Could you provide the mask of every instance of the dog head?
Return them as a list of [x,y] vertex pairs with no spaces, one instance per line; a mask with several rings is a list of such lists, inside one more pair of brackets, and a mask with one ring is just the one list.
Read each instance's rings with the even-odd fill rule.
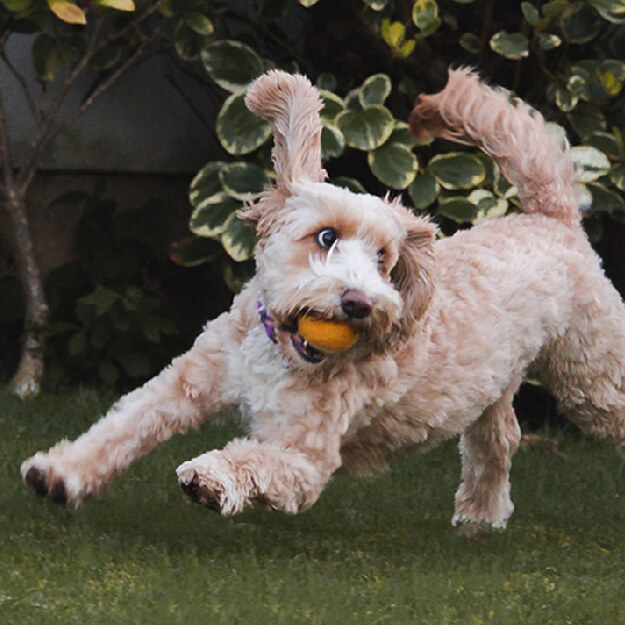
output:
[[[255,81],[247,94],[246,103],[249,109],[271,122],[274,139],[272,156],[277,180],[257,202],[248,206],[241,216],[256,228],[260,238],[256,255],[257,269],[263,304],[279,331],[279,345],[296,362],[313,364],[395,349],[410,335],[416,322],[422,317],[433,294],[434,245],[435,228],[429,221],[415,216],[396,201],[389,201],[365,194],[357,194],[324,182],[326,174],[321,165],[321,100],[317,91],[305,77],[272,70]],[[298,333],[298,320],[304,314],[348,323],[361,335],[355,346],[340,354],[326,355],[309,345]]]

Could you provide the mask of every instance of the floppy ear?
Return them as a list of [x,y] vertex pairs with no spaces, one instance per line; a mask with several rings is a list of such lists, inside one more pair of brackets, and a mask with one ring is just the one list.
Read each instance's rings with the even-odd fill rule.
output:
[[301,75],[294,75],[278,70],[271,70],[257,79],[250,88],[245,99],[247,107],[253,112],[270,122],[274,138],[272,158],[277,177],[277,187],[290,192],[292,183],[298,181],[324,181],[326,173],[321,166],[321,137],[322,123],[319,113],[323,105],[320,95],[307,78]]
[[434,274],[435,266],[434,243],[436,228],[430,221],[424,218],[418,218],[406,211],[402,220],[406,226],[406,236],[400,247],[399,257],[397,262],[391,271],[391,279],[400,293],[403,301],[402,315],[399,321],[395,322],[391,331],[391,342],[396,345],[405,340],[412,332],[415,322],[421,318],[427,309],[434,291]]

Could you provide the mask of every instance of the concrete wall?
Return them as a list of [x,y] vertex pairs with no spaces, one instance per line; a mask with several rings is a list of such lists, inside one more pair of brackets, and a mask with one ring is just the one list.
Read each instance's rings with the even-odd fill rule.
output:
[[[153,198],[159,198],[171,205],[172,213],[179,217],[179,231],[172,233],[172,240],[187,236],[186,224],[190,211],[188,196],[189,175],[157,175],[153,174],[117,173],[113,175],[101,173],[42,172],[34,181],[29,197],[28,214],[37,261],[45,277],[52,269],[73,260],[75,252],[75,230],[82,213],[73,206],[56,205],[51,208],[50,203],[69,191],[80,190],[92,192],[96,184],[105,180],[107,185],[106,195],[114,200],[121,207],[138,207]],[[13,273],[7,216],[0,212],[0,277]]]
[[[220,104],[214,92],[188,76],[171,58],[161,55],[145,61],[131,69],[90,107],[83,116],[55,141],[46,152],[41,167],[46,170],[153,172],[179,174],[195,171],[221,150],[212,129]],[[0,62],[0,84],[5,98],[11,138],[17,162],[22,163],[34,133],[34,123],[18,82]],[[36,82],[30,58],[34,37],[30,35],[13,35],[9,41],[8,54],[11,61],[23,74],[36,97],[42,98],[41,88]],[[66,119],[73,114],[98,74],[92,73],[75,86],[59,118]],[[45,96],[45,102],[54,97],[56,89],[52,86]]]
[[[191,177],[208,161],[226,156],[214,136],[214,119],[224,95],[192,78],[169,57],[162,55],[145,61],[133,68],[97,100],[78,121],[56,139],[45,152],[41,164],[41,170],[32,187],[29,199],[29,217],[39,263],[45,276],[53,268],[70,260],[74,252],[74,229],[81,215],[72,207],[49,208],[50,202],[70,190],[92,190],[98,180],[107,179],[109,195],[121,206],[137,206],[155,196],[167,200],[179,214],[182,231],[190,212],[187,191]],[[13,151],[18,165],[23,163],[34,135],[35,125],[21,88],[4,64],[0,62],[0,84],[5,101]],[[11,36],[8,52],[11,61],[25,77],[34,95],[48,102],[56,94],[53,86],[44,94],[35,79],[30,57],[34,37],[29,35]],[[77,85],[61,112],[61,120],[72,116],[96,76],[95,72]],[[11,272],[10,244],[6,218],[0,214],[0,276]]]

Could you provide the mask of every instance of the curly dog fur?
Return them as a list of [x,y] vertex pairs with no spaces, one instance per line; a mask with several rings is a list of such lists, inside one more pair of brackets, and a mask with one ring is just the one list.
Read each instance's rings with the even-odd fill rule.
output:
[[[160,443],[235,405],[243,416],[250,435],[179,465],[178,480],[190,499],[230,516],[255,502],[291,514],[311,506],[338,467],[359,475],[383,466],[399,451],[426,448],[459,434],[463,476],[456,497],[454,523],[503,528],[512,511],[508,473],[521,436],[511,402],[527,370],[539,376],[579,427],[622,448],[625,440],[625,311],[620,297],[607,280],[581,226],[574,170],[565,141],[550,132],[542,116],[521,102],[512,102],[507,92],[486,86],[469,70],[450,71],[448,86],[439,94],[421,97],[411,117],[412,132],[421,139],[435,135],[480,146],[518,189],[526,212],[492,220],[438,241],[434,225],[394,202],[341,189],[324,182],[320,146],[320,96],[307,79],[273,70],[258,79],[248,92],[246,105],[273,125],[276,182],[241,215],[258,230],[257,272],[227,312],[208,324],[189,351],[142,387],[126,395],[86,433],[23,462],[22,477],[38,494],[76,505],[102,492],[115,476]],[[297,318],[303,313],[348,321],[360,331],[358,343],[343,353],[325,355],[311,347],[297,331]]]

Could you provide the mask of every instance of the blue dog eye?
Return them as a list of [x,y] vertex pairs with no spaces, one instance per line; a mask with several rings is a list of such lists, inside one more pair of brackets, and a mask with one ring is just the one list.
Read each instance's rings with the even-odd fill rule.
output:
[[325,228],[318,232],[316,236],[316,240],[319,246],[325,249],[329,249],[336,241],[338,239],[338,235],[336,231],[332,228]]

